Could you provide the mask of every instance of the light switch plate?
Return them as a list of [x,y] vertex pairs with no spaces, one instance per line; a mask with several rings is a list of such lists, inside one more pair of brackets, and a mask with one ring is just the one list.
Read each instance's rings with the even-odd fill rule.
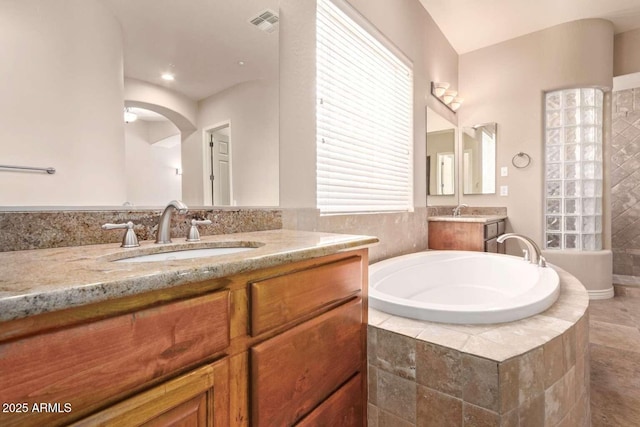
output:
[[504,177],[508,176],[508,167],[506,166],[502,167],[501,168],[501,176]]
[[502,185],[504,186],[500,186],[500,196],[508,196],[508,186],[506,185]]

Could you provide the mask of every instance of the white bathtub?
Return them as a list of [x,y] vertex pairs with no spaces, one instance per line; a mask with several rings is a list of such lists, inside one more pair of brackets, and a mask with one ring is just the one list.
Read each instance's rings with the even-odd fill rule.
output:
[[519,320],[539,313],[547,309],[556,301],[559,294],[559,275],[550,267],[542,268],[524,261],[521,257],[476,252],[456,251],[427,251],[397,257],[373,264],[369,270],[369,305],[378,310],[399,316],[437,322],[467,324],[499,323]]

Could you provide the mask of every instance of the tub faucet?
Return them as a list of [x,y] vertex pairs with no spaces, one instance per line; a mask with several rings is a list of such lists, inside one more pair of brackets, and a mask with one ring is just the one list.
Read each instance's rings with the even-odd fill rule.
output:
[[171,227],[171,218],[174,211],[176,211],[180,214],[186,214],[189,208],[181,201],[177,200],[173,200],[166,206],[160,218],[158,226],[158,230],[157,234],[156,243],[171,243],[170,229]]
[[469,207],[468,206],[467,204],[460,204],[455,208],[453,210],[453,216],[455,217],[459,217],[461,214],[461,208],[465,207]]
[[531,239],[523,235],[515,233],[507,233],[499,236],[497,239],[497,243],[502,243],[506,240],[510,238],[514,238],[523,241],[527,248],[525,252],[525,260],[529,260],[528,255],[530,258],[530,263],[535,264],[541,267],[546,267],[546,262],[545,258],[541,255],[541,251],[535,242]]

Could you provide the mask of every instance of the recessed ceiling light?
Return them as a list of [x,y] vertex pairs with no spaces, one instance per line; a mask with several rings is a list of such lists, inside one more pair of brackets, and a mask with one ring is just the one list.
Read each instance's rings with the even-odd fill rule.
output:
[[245,62],[243,61],[238,61],[238,65],[243,66],[245,65]]
[[175,80],[175,76],[173,74],[169,73],[163,73],[161,76],[162,79],[166,81],[173,81]]

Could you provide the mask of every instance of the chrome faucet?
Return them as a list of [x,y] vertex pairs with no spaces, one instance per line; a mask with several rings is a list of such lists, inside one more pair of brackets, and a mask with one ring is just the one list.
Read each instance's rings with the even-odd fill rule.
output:
[[171,227],[171,218],[174,211],[176,211],[180,214],[186,214],[189,208],[181,201],[177,200],[173,200],[166,206],[161,216],[159,221],[157,234],[156,243],[171,243],[170,229]]
[[541,251],[540,249],[533,240],[523,235],[515,233],[507,233],[499,236],[497,239],[497,243],[502,243],[506,240],[510,238],[514,238],[523,241],[527,248],[524,252],[525,256],[525,261],[528,261],[533,264],[536,264],[541,267],[546,267],[546,262],[545,258],[541,255]]
[[453,216],[455,217],[459,217],[461,214],[460,210],[464,207],[468,207],[468,205],[466,204],[460,204],[455,208],[453,210]]

